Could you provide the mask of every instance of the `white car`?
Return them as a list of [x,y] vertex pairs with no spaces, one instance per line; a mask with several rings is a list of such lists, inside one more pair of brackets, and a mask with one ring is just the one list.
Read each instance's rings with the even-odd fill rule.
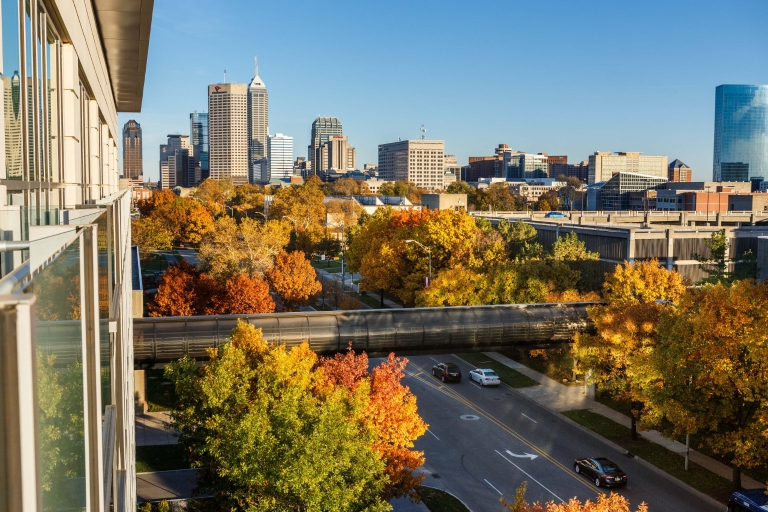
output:
[[493,370],[489,369],[474,369],[469,372],[469,379],[478,382],[481,386],[492,385],[500,385],[500,378]]

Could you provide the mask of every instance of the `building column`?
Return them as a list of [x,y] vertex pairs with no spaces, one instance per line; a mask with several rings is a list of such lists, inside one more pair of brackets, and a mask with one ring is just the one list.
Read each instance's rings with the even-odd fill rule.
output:
[[634,263],[635,247],[635,229],[631,227],[628,231],[627,243],[626,260],[630,263]]
[[61,176],[64,183],[63,206],[72,206],[82,203],[82,184],[81,128],[79,67],[78,59],[73,46],[69,44],[61,44],[61,66],[62,94],[61,114],[62,120],[62,139],[63,155],[61,165]]
[[102,173],[100,158],[101,149],[100,145],[101,121],[99,118],[99,108],[96,100],[89,100],[88,117],[88,129],[89,137],[88,156],[90,163],[90,172],[88,178],[88,198],[92,200],[98,200],[102,198],[101,193],[101,171]]
[[667,240],[667,270],[672,271],[674,264],[674,228],[670,228],[666,230]]

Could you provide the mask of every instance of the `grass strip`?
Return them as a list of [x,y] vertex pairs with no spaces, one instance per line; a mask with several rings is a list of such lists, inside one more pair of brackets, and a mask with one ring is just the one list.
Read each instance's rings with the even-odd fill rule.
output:
[[459,357],[479,368],[489,368],[495,371],[499,376],[502,382],[514,388],[521,388],[533,386],[539,384],[539,382],[503,364],[491,359],[487,356],[481,353],[467,353],[465,354],[458,354]]
[[[683,456],[642,438],[631,440],[631,430],[611,420],[589,410],[572,410],[561,413],[565,416],[603,437],[617,444],[631,453],[700,491],[725,504],[731,491],[731,481],[713,473],[693,462],[689,462],[689,470],[685,472]],[[621,461],[615,461],[620,465]]]
[[136,473],[186,469],[190,469],[191,465],[189,461],[186,453],[182,447],[175,444],[163,445],[139,446],[136,447]]
[[431,512],[469,512],[468,508],[456,498],[444,491],[426,486],[421,486],[418,491],[419,496],[423,502]]
[[356,298],[363,303],[374,309],[384,309],[389,307],[385,304],[382,307],[380,299],[369,295],[360,293],[361,294],[355,294]]
[[173,406],[176,399],[174,386],[172,382],[164,377],[164,371],[160,369],[149,369],[145,371],[146,385],[146,395],[147,407],[149,412],[158,412],[170,410]]

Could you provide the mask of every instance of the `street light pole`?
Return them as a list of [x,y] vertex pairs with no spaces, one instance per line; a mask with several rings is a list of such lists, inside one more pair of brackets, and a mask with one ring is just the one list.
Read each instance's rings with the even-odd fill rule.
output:
[[427,286],[431,285],[432,279],[432,270],[431,253],[431,249],[425,246],[416,240],[409,239],[405,240],[406,244],[410,243],[414,243],[418,245],[422,248],[427,251],[428,255],[429,269],[429,277]]

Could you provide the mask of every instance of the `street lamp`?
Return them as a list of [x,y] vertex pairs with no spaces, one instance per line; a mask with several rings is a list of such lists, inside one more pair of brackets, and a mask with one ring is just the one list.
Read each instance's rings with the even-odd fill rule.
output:
[[265,220],[266,221],[268,220],[267,216],[263,213],[255,211],[253,213],[257,215],[258,215],[262,216]]
[[429,268],[429,277],[427,286],[431,285],[432,277],[432,272],[431,253],[431,249],[425,246],[416,240],[408,239],[409,240],[405,240],[406,244],[410,243],[414,243],[421,247],[422,249],[426,250],[428,254]]
[[229,209],[231,213],[231,215],[234,219],[234,212],[233,208],[227,205],[223,205],[224,207]]

